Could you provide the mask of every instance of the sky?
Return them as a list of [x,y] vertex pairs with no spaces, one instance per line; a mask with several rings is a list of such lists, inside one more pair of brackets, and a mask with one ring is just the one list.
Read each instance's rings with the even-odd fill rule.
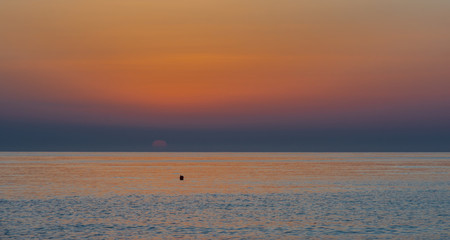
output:
[[[20,0],[8,1],[0,1],[0,151],[284,151],[450,151],[450,0],[341,0],[172,0],[164,1],[142,0]],[[151,144],[156,140],[166,140],[167,147],[155,149]]]

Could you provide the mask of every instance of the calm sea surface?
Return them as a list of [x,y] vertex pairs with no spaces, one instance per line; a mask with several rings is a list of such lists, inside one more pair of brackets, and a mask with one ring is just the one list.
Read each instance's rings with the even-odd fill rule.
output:
[[[450,239],[450,153],[28,153],[0,152],[0,239],[170,239],[174,238],[191,239],[382,239]],[[180,173],[186,177],[184,181],[179,180]]]

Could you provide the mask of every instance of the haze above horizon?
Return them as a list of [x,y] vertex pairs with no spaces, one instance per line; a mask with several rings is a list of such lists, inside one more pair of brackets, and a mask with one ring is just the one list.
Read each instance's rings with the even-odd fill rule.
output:
[[180,151],[450,151],[450,30],[450,2],[439,0],[421,1],[293,0],[263,1],[211,0],[177,1],[41,0],[0,1],[0,147],[0,151],[19,150],[87,150],[152,151],[152,141],[165,140],[169,146],[157,150]]

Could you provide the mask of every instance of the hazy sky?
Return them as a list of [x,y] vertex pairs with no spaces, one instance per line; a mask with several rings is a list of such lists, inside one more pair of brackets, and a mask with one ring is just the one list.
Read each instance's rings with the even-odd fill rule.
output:
[[31,149],[103,149],[146,150],[155,139],[165,139],[173,150],[263,150],[268,149],[288,151],[416,150],[450,151],[450,1],[446,0],[215,0],[64,0],[2,0],[0,4],[0,124],[0,150]]

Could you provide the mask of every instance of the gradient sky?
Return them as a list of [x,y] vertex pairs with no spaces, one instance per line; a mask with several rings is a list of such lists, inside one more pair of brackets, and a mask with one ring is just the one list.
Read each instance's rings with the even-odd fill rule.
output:
[[157,139],[166,140],[172,150],[307,151],[416,151],[450,151],[450,1],[446,0],[238,0],[174,0],[164,1],[142,0],[16,0],[0,2],[0,150],[152,150],[151,143]]

